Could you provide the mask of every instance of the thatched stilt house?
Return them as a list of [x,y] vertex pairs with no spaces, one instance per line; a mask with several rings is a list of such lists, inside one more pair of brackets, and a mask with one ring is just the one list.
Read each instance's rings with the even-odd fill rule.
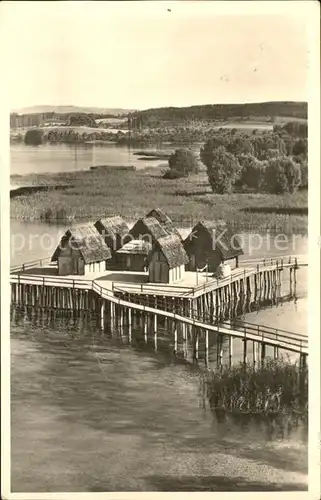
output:
[[158,239],[169,235],[169,234],[156,218],[152,217],[145,217],[138,220],[134,225],[129,232],[132,238],[136,240],[142,240],[150,242],[153,245]]
[[52,257],[51,261],[58,263],[58,275],[84,275],[91,272],[103,272],[106,268],[107,261],[111,258],[111,254],[110,250],[103,239],[94,226],[90,225],[84,225],[66,231]]
[[172,221],[168,215],[162,210],[158,208],[153,208],[145,217],[147,218],[152,217],[156,219],[164,228],[167,232],[169,234],[174,234],[181,238],[181,236],[178,230],[174,225]]
[[188,262],[188,257],[185,251],[182,243],[179,237],[172,234],[173,235],[168,235],[159,239],[154,244],[148,258],[149,281],[157,283],[168,283],[168,284],[180,281],[183,279],[185,271],[185,266]]
[[110,248],[112,257],[108,264],[109,267],[117,267],[117,251],[131,238],[129,235],[129,228],[127,224],[122,217],[118,216],[113,217],[105,218],[99,220],[95,222],[94,226],[102,236],[104,238],[106,245]]
[[147,266],[146,259],[153,245],[150,242],[142,240],[132,240],[127,243],[121,248],[117,252],[117,261],[119,269],[131,271],[144,271]]
[[238,265],[238,257],[244,253],[237,238],[225,222],[206,221],[202,221],[194,226],[189,236],[184,241],[184,247],[190,259],[186,270],[193,271],[204,268],[208,264],[208,272],[216,272],[218,267],[222,262],[234,259],[237,267]]

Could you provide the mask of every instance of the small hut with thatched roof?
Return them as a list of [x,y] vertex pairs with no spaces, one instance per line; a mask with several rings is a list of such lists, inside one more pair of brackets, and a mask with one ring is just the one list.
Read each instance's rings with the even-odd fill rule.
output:
[[188,257],[185,251],[181,239],[176,235],[172,234],[160,238],[155,242],[152,249],[147,258],[149,274],[149,281],[157,283],[171,283],[180,281],[183,279],[185,271],[185,266],[188,262]]
[[189,263],[186,270],[193,271],[204,268],[208,264],[208,272],[216,272],[221,263],[235,258],[237,268],[238,264],[238,257],[244,253],[237,238],[232,231],[224,221],[201,221],[194,226],[189,236],[184,241],[184,246],[189,258]]
[[182,239],[180,234],[178,230],[174,225],[172,221],[168,215],[162,210],[159,208],[153,208],[145,217],[147,218],[152,217],[158,220],[158,221],[164,228],[167,232],[169,234],[173,234],[177,235],[181,239]]
[[166,230],[155,217],[145,217],[139,219],[134,225],[129,232],[133,239],[138,240],[142,240],[147,241],[153,245],[160,238],[170,235]]
[[127,243],[121,248],[117,252],[117,262],[119,266],[119,269],[131,271],[144,271],[147,266],[146,259],[152,247],[151,243],[142,239],[138,240],[132,240]]
[[58,263],[58,275],[83,275],[89,272],[101,272],[106,270],[106,263],[111,257],[111,253],[103,238],[98,232],[94,226],[88,224],[70,229],[66,231],[52,257],[51,261]]
[[117,251],[130,239],[129,232],[129,228],[127,224],[122,217],[118,216],[113,217],[105,218],[99,220],[95,222],[94,226],[102,236],[104,238],[106,245],[110,248],[112,257],[108,264],[109,267],[113,267],[117,266]]

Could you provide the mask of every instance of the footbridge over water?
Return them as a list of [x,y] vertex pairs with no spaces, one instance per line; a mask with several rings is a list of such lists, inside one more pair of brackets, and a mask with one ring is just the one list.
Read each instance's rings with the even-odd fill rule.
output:
[[[165,322],[167,330],[172,334],[176,344],[179,329],[183,337],[192,334],[196,354],[200,336],[204,337],[207,350],[209,335],[216,335],[218,344],[221,345],[224,337],[229,339],[229,363],[233,358],[233,338],[240,338],[243,342],[243,362],[247,364],[249,341],[253,347],[253,363],[265,361],[267,345],[274,349],[274,356],[278,357],[280,349],[298,354],[302,365],[306,364],[308,353],[308,339],[305,335],[241,321],[234,314],[232,305],[241,300],[248,300],[252,297],[276,299],[282,280],[282,274],[287,268],[290,276],[290,290],[295,289],[297,269],[308,264],[301,259],[290,258],[285,261],[282,259],[256,262],[255,266],[235,270],[230,277],[222,279],[210,279],[199,285],[192,287],[139,283],[114,282],[102,277],[90,279],[86,277],[65,277],[45,274],[34,274],[35,264],[12,268],[10,277],[11,289],[11,300],[13,304],[37,307],[76,310],[90,310],[99,316],[101,328],[110,327],[122,328],[126,325],[130,335],[134,315],[140,315],[145,335],[151,329],[156,336],[160,322]],[[222,312],[229,307],[228,322]],[[222,349],[217,350],[222,354]]]

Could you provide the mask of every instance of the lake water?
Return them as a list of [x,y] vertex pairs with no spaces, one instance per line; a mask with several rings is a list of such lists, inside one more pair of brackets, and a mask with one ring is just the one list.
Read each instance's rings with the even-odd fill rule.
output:
[[[134,155],[135,152],[143,151],[156,151],[156,148],[140,147],[131,147],[111,143],[103,145],[97,143],[96,145],[90,144],[71,145],[65,144],[46,144],[38,146],[27,146],[23,144],[13,144],[10,146],[11,158],[11,175],[24,175],[34,173],[53,173],[87,169],[93,166],[105,165],[116,166],[134,166],[138,169],[166,163],[166,160],[139,160],[139,156]],[[173,146],[165,148],[164,149],[174,149]]]
[[[113,332],[101,333],[95,319],[87,315],[80,317],[55,317],[24,310],[14,310],[11,319],[11,394],[12,492],[76,491],[196,491],[301,490],[307,488],[307,430],[300,426],[288,432],[284,427],[228,420],[221,424],[206,406],[201,394],[199,370],[203,365],[203,349],[201,341],[199,366],[191,363],[191,345],[180,342],[178,355],[173,355],[173,344],[166,331],[161,330],[155,347],[154,336],[149,333],[147,344],[143,339],[139,327],[134,328],[131,343],[128,336]],[[48,224],[28,223],[11,220],[11,265],[50,256],[66,227]],[[306,267],[298,271],[297,300],[245,315],[245,320],[306,333],[307,278]],[[277,249],[273,237],[264,237],[258,251],[248,235],[244,235],[243,241],[245,252],[243,259],[289,254],[306,255],[308,239],[299,237],[294,246],[291,238],[286,248]],[[47,171],[64,166],[63,154],[59,153],[60,159],[47,166]],[[210,365],[215,363],[217,347],[212,343],[209,356]],[[20,167],[33,168],[31,158],[27,162],[22,157]],[[89,157],[78,164],[73,168],[83,168]],[[236,341],[235,359],[241,351]],[[101,157],[99,163],[110,163]]]

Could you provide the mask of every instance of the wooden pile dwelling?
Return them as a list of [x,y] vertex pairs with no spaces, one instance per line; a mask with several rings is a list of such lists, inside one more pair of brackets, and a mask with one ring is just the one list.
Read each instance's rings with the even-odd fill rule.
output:
[[[180,328],[185,336],[190,329],[197,336],[199,331],[208,338],[209,332],[216,332],[229,338],[240,337],[244,339],[244,359],[246,359],[246,340],[250,335],[251,340],[262,345],[262,359],[265,345],[284,348],[307,355],[307,347],[303,340],[298,341],[295,333],[291,344],[291,335],[270,334],[266,328],[263,332],[246,330],[241,332],[232,324],[226,326],[225,319],[234,320],[238,316],[240,306],[267,301],[275,302],[280,297],[284,269],[288,270],[290,278],[290,295],[295,294],[296,284],[297,261],[271,261],[239,268],[238,257],[244,252],[227,225],[210,221],[201,221],[194,227],[190,236],[183,241],[179,233],[166,214],[158,209],[154,209],[135,223],[131,229],[121,217],[111,217],[66,231],[51,259],[51,265],[46,267],[26,266],[11,271],[11,298],[13,304],[43,308],[76,311],[87,310],[99,315],[103,328],[123,327],[126,321],[130,328],[135,315],[152,324],[152,329],[156,332],[160,321],[170,322],[175,336]],[[230,275],[222,278],[214,275],[220,263],[234,260],[235,266]]]
[[99,234],[102,235],[106,244],[109,248],[111,252],[111,259],[109,262],[109,268],[118,268],[117,252],[124,244],[128,242],[129,227],[122,217],[118,216],[114,217],[105,218],[97,220],[94,225]]
[[93,272],[104,272],[107,268],[107,262],[111,257],[111,251],[97,231],[91,224],[80,226],[66,231],[52,257],[52,262],[57,262],[59,276],[74,275],[84,275]]
[[208,272],[216,272],[220,264],[227,261],[235,260],[236,267],[238,267],[238,257],[244,253],[237,238],[229,226],[222,222],[208,221],[201,221],[193,227],[191,232],[184,241],[184,247],[188,255],[189,259],[187,270],[194,271],[201,269],[207,266]]
[[182,281],[185,273],[185,266],[188,262],[188,258],[181,241],[180,237],[173,233],[173,234],[159,238],[154,244],[147,260],[149,272],[149,282],[154,283],[165,283],[169,284]]
[[147,258],[152,248],[152,244],[150,242],[143,240],[137,240],[133,239],[121,247],[117,252],[117,268],[121,270],[134,271],[144,271],[147,267]]

